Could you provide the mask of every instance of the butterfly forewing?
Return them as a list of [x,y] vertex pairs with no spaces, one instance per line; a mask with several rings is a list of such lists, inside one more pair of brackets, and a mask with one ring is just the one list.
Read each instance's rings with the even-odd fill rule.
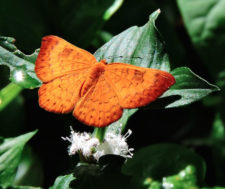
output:
[[116,93],[119,99],[120,105],[124,108],[135,108],[146,105],[155,100],[165,92],[169,87],[175,83],[175,80],[173,76],[167,72],[156,69],[144,68],[131,65],[122,63],[111,63],[113,64],[108,64],[105,72],[105,76],[108,81],[111,85]]
[[41,47],[35,65],[35,71],[37,75],[43,82],[47,82],[52,80],[58,77],[75,72],[79,73],[79,71],[82,71],[86,69],[89,69],[91,65],[93,65],[96,61],[95,57],[93,55],[86,51],[77,47],[62,39],[56,36],[47,36],[42,39],[42,42]]
[[82,74],[78,74],[80,75],[74,74],[69,74],[55,79],[47,83],[43,84],[40,88],[38,92],[39,96],[39,105],[46,110],[49,111],[57,113],[66,113],[71,112],[74,108],[77,101],[79,100],[80,96],[80,91],[82,84],[86,77],[85,72]]

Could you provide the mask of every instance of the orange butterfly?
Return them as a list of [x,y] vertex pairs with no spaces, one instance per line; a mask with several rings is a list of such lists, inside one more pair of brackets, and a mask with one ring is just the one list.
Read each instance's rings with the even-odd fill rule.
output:
[[56,36],[47,36],[42,39],[41,47],[35,65],[35,71],[38,77],[43,83],[38,92],[39,96],[39,106],[48,111],[58,113],[67,113],[73,111],[73,115],[79,120],[87,125],[99,127],[104,127],[117,120],[121,117],[124,108],[129,109],[144,106],[155,100],[166,91],[169,87],[175,83],[175,80],[173,76],[167,72],[155,69],[139,67],[123,63],[115,63],[107,64],[105,60],[98,62],[93,55],[86,51],[77,47],[62,39]]

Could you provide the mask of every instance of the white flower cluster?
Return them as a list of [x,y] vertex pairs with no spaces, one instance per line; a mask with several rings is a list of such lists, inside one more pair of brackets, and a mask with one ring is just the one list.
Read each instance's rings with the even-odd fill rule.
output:
[[75,132],[71,129],[71,136],[69,137],[62,137],[63,139],[68,141],[72,143],[69,147],[69,155],[73,155],[77,153],[81,153],[83,156],[87,158],[92,157],[98,161],[101,156],[108,154],[113,154],[122,156],[126,158],[132,158],[133,154],[132,151],[134,150],[133,148],[129,148],[127,142],[126,143],[127,138],[131,135],[132,131],[130,130],[123,136],[119,134],[120,135],[117,135],[113,133],[106,133],[105,137],[103,142],[101,144],[99,141],[96,137],[93,137],[90,133],[84,132],[85,133]]

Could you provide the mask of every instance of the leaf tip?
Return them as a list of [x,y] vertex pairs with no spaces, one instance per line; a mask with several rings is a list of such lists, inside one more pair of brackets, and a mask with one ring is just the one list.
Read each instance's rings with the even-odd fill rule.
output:
[[161,12],[161,11],[162,10],[158,9],[151,14],[150,15],[149,19],[152,20],[150,19],[156,20]]

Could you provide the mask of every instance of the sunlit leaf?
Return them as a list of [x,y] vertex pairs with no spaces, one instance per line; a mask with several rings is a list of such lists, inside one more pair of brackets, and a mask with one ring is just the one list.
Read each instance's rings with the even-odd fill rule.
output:
[[10,80],[14,83],[24,88],[34,88],[40,86],[41,82],[37,77],[34,71],[34,65],[38,52],[39,51],[35,51],[32,55],[27,55],[23,54],[20,50],[19,51],[15,45],[14,46],[15,39],[8,37],[1,37],[0,35],[0,65],[5,65],[9,67],[10,69]]

